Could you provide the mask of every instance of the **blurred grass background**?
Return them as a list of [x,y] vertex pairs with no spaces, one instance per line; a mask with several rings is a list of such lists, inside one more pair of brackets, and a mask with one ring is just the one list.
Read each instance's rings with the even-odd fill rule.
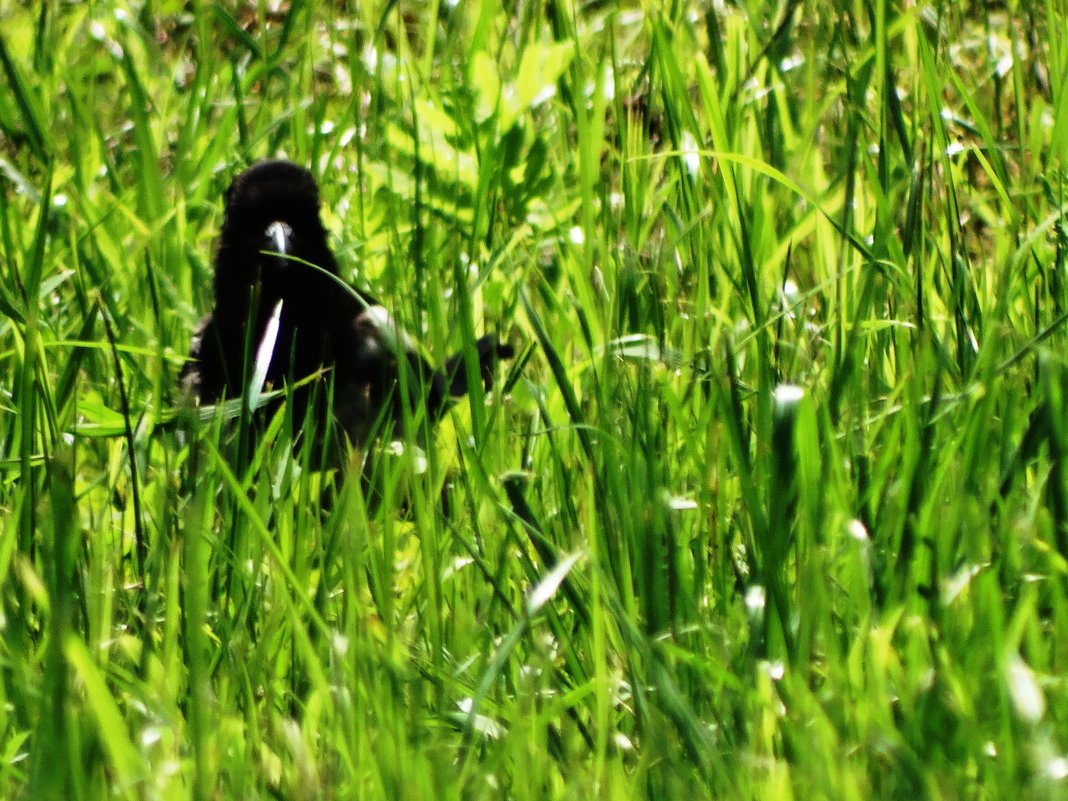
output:
[[[0,3],[0,797],[33,799],[622,798],[1063,798],[1068,792],[1068,564],[1065,155],[1068,150],[1068,8],[1065,3],[721,2],[623,3],[205,2]],[[505,390],[461,404],[440,429],[423,470],[413,447],[374,454],[373,484],[315,471],[291,446],[294,423],[280,415],[247,464],[232,461],[232,425],[174,426],[183,405],[174,385],[198,317],[210,307],[212,252],[228,180],[256,159],[283,156],[310,167],[322,186],[325,220],[346,279],[379,295],[438,360],[482,331],[501,332],[524,353],[501,377]]]

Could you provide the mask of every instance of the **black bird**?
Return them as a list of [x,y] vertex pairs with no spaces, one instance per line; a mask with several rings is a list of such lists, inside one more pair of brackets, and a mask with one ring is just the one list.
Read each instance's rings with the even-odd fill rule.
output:
[[[256,164],[235,178],[225,195],[225,213],[215,264],[213,311],[199,324],[180,382],[201,404],[237,397],[265,382],[277,389],[318,373],[333,387],[332,400],[321,381],[307,382],[290,393],[298,426],[316,398],[312,414],[321,430],[327,408],[355,446],[364,445],[379,420],[401,421],[400,370],[407,370],[408,397],[424,405],[430,423],[438,419],[455,399],[467,393],[468,383],[463,352],[453,355],[439,371],[432,368],[407,342],[384,308],[371,297],[342,283],[319,213],[319,191],[311,173],[288,161],[268,161]],[[488,391],[498,359],[512,357],[512,347],[486,335],[475,343],[481,380]],[[252,376],[256,364],[267,364],[265,374]]]

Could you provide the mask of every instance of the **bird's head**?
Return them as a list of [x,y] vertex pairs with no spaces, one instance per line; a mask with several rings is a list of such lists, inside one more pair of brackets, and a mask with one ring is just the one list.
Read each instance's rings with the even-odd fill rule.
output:
[[285,296],[309,280],[309,268],[295,260],[308,262],[336,274],[337,267],[327,245],[326,234],[319,215],[320,202],[318,188],[311,172],[288,161],[265,161],[248,168],[234,179],[225,195],[225,215],[221,233],[216,281],[217,293],[238,291],[257,283],[270,295]]

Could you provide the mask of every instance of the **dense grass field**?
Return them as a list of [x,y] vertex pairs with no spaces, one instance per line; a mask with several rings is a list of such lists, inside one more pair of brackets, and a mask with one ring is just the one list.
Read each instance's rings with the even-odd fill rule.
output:
[[[0,799],[78,799],[1035,799],[1068,797],[1068,176],[1068,5],[1064,3],[755,3],[354,3],[8,2],[0,12]],[[175,387],[196,321],[211,305],[212,254],[229,179],[256,159],[283,156],[309,167],[321,182],[326,226],[347,280],[383,298],[436,361],[493,331],[517,347],[495,391],[460,403],[423,450],[411,442],[369,450],[367,471],[322,471],[292,440],[299,423],[282,412],[243,455],[239,408],[196,411]]]

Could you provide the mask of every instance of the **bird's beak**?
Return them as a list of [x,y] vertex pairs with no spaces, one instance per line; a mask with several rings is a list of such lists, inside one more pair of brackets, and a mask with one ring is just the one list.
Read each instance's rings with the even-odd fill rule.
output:
[[283,255],[289,255],[292,251],[292,229],[287,223],[280,221],[274,221],[268,225],[265,231],[265,243],[264,250],[273,253],[277,253]]

